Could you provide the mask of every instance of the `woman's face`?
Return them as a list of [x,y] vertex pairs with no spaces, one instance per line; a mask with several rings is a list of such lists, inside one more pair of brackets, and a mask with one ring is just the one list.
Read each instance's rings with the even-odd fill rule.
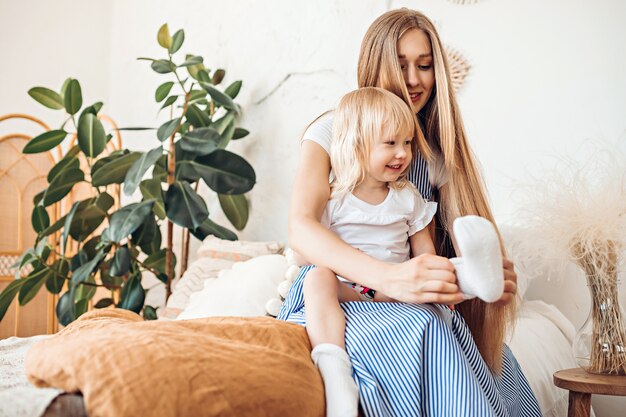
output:
[[397,45],[398,59],[409,94],[413,111],[417,114],[424,106],[431,96],[435,81],[432,51],[430,41],[427,35],[421,29],[413,28],[404,33],[399,39]]

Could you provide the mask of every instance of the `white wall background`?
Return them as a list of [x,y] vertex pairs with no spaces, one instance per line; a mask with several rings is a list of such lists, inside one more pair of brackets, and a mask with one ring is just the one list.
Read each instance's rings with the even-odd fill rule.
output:
[[[151,71],[147,63],[135,59],[140,56],[159,57],[163,50],[156,44],[156,30],[167,21],[172,32],[183,27],[187,38],[181,51],[203,55],[209,68],[226,68],[226,84],[240,78],[244,83],[238,101],[244,108],[243,124],[252,134],[232,147],[253,163],[259,181],[250,195],[252,210],[249,225],[240,235],[241,239],[286,241],[289,195],[298,159],[298,139],[306,125],[321,112],[332,107],[342,94],[356,87],[356,65],[361,38],[369,24],[385,10],[405,6],[422,10],[434,20],[445,43],[460,52],[473,66],[459,97],[470,138],[483,169],[498,222],[511,222],[520,197],[518,184],[549,169],[555,155],[574,153],[591,140],[604,139],[626,149],[626,3],[619,0],[482,0],[478,4],[458,5],[446,0],[384,1],[380,0],[312,1],[276,0],[261,2],[251,0],[213,1],[115,0],[107,2],[91,0],[21,1],[0,0],[0,113],[29,112],[55,125],[61,122],[60,114],[44,109],[27,96],[26,91],[35,84],[58,89],[68,75],[80,80],[86,102],[105,101],[104,111],[122,126],[157,126],[167,118],[153,101],[154,90],[166,78]],[[576,326],[581,325],[589,304],[583,282],[572,285],[572,303],[560,302]],[[125,134],[125,146],[147,150],[155,145],[150,134]],[[617,415],[617,399],[612,410],[595,401],[600,415]],[[209,200],[213,219],[224,222],[214,201]]]

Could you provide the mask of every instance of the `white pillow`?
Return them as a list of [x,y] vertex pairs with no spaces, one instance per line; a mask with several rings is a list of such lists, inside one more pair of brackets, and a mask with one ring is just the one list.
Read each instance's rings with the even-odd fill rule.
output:
[[572,342],[575,332],[573,324],[555,307],[538,300],[524,301],[518,309],[518,313],[513,333],[508,342],[509,346],[536,396],[544,417],[558,417],[567,415],[568,397],[568,391],[558,388],[553,384],[552,377],[553,373],[559,370],[578,367],[572,351]]
[[262,316],[266,314],[265,305],[269,299],[275,297],[277,285],[284,279],[288,265],[285,257],[281,255],[266,255],[253,258],[247,261],[235,263],[231,269],[222,270],[217,279],[206,280],[201,291],[191,294],[188,305],[176,319],[191,319],[218,316]]

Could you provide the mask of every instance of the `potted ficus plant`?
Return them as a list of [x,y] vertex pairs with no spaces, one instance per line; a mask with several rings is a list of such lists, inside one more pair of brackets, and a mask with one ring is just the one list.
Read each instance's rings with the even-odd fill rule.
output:
[[[23,153],[42,153],[62,144],[75,132],[78,141],[48,173],[49,186],[35,197],[31,223],[37,234],[35,244],[21,256],[15,266],[17,276],[0,295],[0,320],[16,295],[21,305],[28,303],[44,285],[49,292],[60,295],[56,308],[57,319],[65,326],[85,312],[98,287],[109,288],[111,295],[95,301],[95,308],[113,306],[143,313],[147,319],[156,318],[155,308],[144,305],[145,291],[141,284],[142,272],[153,272],[166,285],[166,295],[170,295],[176,260],[173,245],[174,224],[184,229],[184,236],[178,259],[182,260],[182,272],[186,269],[190,234],[201,240],[210,235],[232,240],[238,238],[233,232],[211,221],[205,200],[197,193],[201,181],[217,194],[224,213],[235,228],[241,230],[248,220],[248,203],[244,195],[255,185],[255,172],[251,165],[240,156],[225,149],[231,141],[245,137],[250,132],[238,126],[240,107],[234,101],[243,83],[236,81],[221,90],[219,86],[226,73],[221,69],[211,71],[205,67],[203,57],[190,54],[179,60],[177,55],[184,41],[184,30],[179,30],[171,36],[166,23],[158,32],[158,42],[167,53],[164,59],[138,58],[150,61],[152,70],[169,78],[155,90],[155,99],[162,109],[170,109],[171,119],[155,129],[155,148],[145,152],[124,149],[109,153],[103,152],[111,138],[98,118],[102,106],[100,102],[83,108],[81,86],[77,80],[69,78],[58,92],[42,87],[32,88],[28,94],[46,107],[67,112],[67,118],[61,127],[33,138],[24,148]],[[63,200],[77,184],[86,184],[92,191],[90,197],[74,203],[61,218],[51,224],[47,208]],[[117,208],[106,186],[118,183],[129,197],[139,189],[142,197],[140,201]],[[164,221],[166,225],[165,245],[162,244],[161,226]],[[70,241],[75,242],[76,251],[68,250]],[[81,160],[86,161],[86,168],[81,167]]]

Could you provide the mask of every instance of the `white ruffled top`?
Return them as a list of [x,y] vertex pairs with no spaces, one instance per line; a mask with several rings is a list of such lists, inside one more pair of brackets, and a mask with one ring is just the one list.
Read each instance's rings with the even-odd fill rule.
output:
[[426,202],[413,185],[409,185],[401,190],[390,189],[387,196],[381,204],[373,205],[361,200],[350,193],[339,199],[331,198],[327,204],[321,222],[348,244],[380,260],[395,263],[404,262],[410,258],[410,247],[408,238],[428,225],[431,221],[436,212],[437,204],[433,202]]

